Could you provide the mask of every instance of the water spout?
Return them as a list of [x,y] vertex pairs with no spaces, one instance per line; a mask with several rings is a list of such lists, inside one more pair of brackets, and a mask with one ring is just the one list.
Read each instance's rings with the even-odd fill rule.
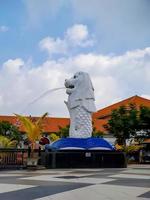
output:
[[29,103],[27,105],[23,111],[21,113],[23,114],[27,109],[27,108],[41,99],[48,95],[52,92],[63,89],[65,89],[65,87],[58,87],[60,88],[55,88],[48,90],[43,93],[38,97]]

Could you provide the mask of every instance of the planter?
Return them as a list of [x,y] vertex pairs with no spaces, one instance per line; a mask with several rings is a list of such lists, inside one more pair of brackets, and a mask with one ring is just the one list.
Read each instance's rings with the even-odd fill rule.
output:
[[38,162],[39,158],[28,158],[27,161],[27,168],[30,169],[28,168],[32,169],[36,169],[38,165]]

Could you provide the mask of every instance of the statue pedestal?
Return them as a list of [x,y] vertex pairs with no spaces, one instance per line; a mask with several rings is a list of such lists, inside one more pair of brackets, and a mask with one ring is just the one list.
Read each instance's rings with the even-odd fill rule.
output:
[[52,169],[59,168],[126,168],[127,166],[126,158],[125,153],[121,152],[113,151],[91,150],[62,150],[58,151],[49,151],[45,152],[43,163],[44,164],[46,168],[54,168]]
[[79,138],[63,138],[55,142],[50,145],[46,145],[46,150],[43,161],[45,166],[48,168],[106,168],[123,168],[127,166],[126,161],[126,157],[124,153],[122,152],[115,151],[115,150],[106,140],[99,138],[85,138],[87,139]]

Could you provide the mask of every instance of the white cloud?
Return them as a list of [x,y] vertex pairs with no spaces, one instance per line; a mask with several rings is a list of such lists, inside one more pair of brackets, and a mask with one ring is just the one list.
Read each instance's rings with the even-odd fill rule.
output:
[[0,26],[0,32],[6,32],[10,29],[8,27],[3,25],[4,26]]
[[124,52],[129,49],[144,48],[150,42],[149,37],[150,33],[150,29],[149,22],[150,14],[149,10],[150,2],[148,1],[132,0],[133,1],[127,0],[123,1],[115,0],[94,0],[90,1],[84,0],[71,0],[73,10],[72,12],[75,20],[80,21],[86,21],[91,23],[94,28],[95,34],[100,45],[96,47],[102,52],[107,52],[105,53],[114,52]]
[[67,29],[66,33],[64,34],[64,38],[57,38],[47,37],[41,40],[39,44],[41,50],[45,50],[50,54],[48,55],[57,54],[66,54],[70,52],[70,49],[72,52],[72,48],[77,48],[81,47],[85,48],[86,47],[93,46],[94,42],[94,41],[91,36],[90,36],[86,25],[80,24],[76,24],[71,27]]
[[69,39],[76,42],[84,40],[88,37],[88,33],[87,26],[81,24],[77,24],[75,25],[67,30],[66,35]]
[[[90,53],[80,53],[80,51],[74,55],[70,56],[68,51],[72,51],[71,45],[75,45],[72,41],[76,41],[78,47],[90,40],[90,36],[87,27],[83,25],[75,25],[66,31],[63,38],[44,38],[40,43],[40,48],[47,51],[51,56],[44,62],[41,65],[34,67],[28,62],[24,61],[20,58],[14,59],[10,59],[3,63],[2,67],[0,67],[0,113],[4,114],[21,113],[27,105],[46,91],[54,88],[63,87],[65,79],[73,75],[77,71],[85,71],[90,74],[95,90],[96,104],[98,109],[99,109],[113,103],[117,100],[124,99],[130,96],[137,95],[141,95],[144,97],[150,97],[150,47],[129,51],[121,55],[105,55],[98,53],[88,52]],[[48,111],[53,116],[67,116],[68,112],[63,100],[67,99],[67,97],[64,90],[60,90],[51,93],[33,104],[27,107],[24,114],[40,115]],[[65,57],[61,56],[55,60],[52,56],[54,54],[64,54],[65,52],[69,54]]]
[[72,46],[82,46],[80,47],[92,46],[94,41],[90,38],[92,36],[89,36],[89,33],[86,25],[80,24],[76,24],[70,28],[69,27],[66,33],[66,42],[71,43]]
[[[96,104],[98,109],[103,107],[112,103],[117,99],[123,99],[136,94],[141,95],[147,98],[150,96],[150,91],[149,87],[150,83],[150,77],[145,78],[150,65],[150,55],[149,48],[144,48],[146,49],[131,51],[119,56],[107,56],[99,54],[89,53],[91,54],[79,54],[73,57],[56,60],[49,59],[41,65],[34,68],[30,66],[26,66],[27,64],[20,59],[9,60],[3,64],[3,67],[0,72],[0,83],[1,81],[0,90],[0,110],[1,114],[11,114],[15,112],[19,113],[25,108],[27,104],[31,102],[46,91],[52,88],[63,87],[64,85],[64,80],[72,75],[75,71],[87,71],[91,77],[95,88]],[[51,93],[26,109],[25,114],[39,115],[47,111],[49,112],[51,116],[68,116],[68,111],[63,101],[67,98],[64,90],[60,90]],[[137,56],[136,51],[139,55]]]
[[[110,53],[115,53],[126,52],[128,49],[133,50],[139,48],[144,48],[150,41],[149,39],[150,31],[149,21],[150,17],[149,7],[150,5],[150,1],[132,0],[118,1],[120,0],[94,0],[90,1],[84,0],[58,0],[60,1],[52,0],[44,0],[44,4],[42,0],[23,0],[27,13],[28,20],[27,20],[27,26],[30,25],[30,28],[35,26],[42,26],[45,30],[45,24],[49,24],[52,28],[56,21],[61,21],[60,16],[62,16],[66,23],[62,23],[61,27],[69,23],[88,23],[90,27],[94,30],[94,32],[97,37],[98,44],[95,49],[99,50],[101,52]],[[68,14],[64,14],[65,11]]]
[[[42,65],[35,68],[29,67],[31,66],[26,66],[26,62],[22,67],[23,62],[19,58],[14,60],[8,61],[3,64],[3,68],[1,68],[0,73],[0,95],[1,93],[0,100],[0,110],[1,114],[21,113],[27,105],[29,103],[46,91],[52,88],[57,87],[63,85],[64,79],[66,76],[65,72],[59,70],[59,64],[49,61],[46,62]],[[65,105],[63,104],[63,99],[61,103],[60,100],[60,95],[59,97],[55,91],[53,94],[48,96],[35,104],[30,106],[25,110],[25,114],[29,113],[37,115],[47,111],[51,114],[51,113],[55,115],[55,105],[58,104],[57,107],[61,116],[62,114],[62,108],[64,109]],[[60,91],[58,94],[60,94],[64,100],[65,93]]]
[[24,64],[24,61],[22,59],[18,58],[14,60],[10,59],[3,64],[3,70],[7,72],[8,73],[12,73],[10,74],[14,73],[17,74],[15,73],[19,73],[20,69]]
[[144,98],[145,98],[150,100],[150,95],[146,95],[144,94],[140,96]]
[[41,49],[41,50],[45,50],[50,54],[48,55],[55,54],[65,54],[67,51],[67,46],[65,41],[60,39],[60,38],[55,39],[50,37],[45,37],[47,38],[42,39],[39,44],[39,45]]

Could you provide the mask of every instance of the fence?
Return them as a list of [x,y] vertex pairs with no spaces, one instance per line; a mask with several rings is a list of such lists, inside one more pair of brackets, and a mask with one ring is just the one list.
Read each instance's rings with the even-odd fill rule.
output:
[[26,167],[27,163],[28,151],[27,149],[0,149],[0,169],[17,168],[22,168]]

